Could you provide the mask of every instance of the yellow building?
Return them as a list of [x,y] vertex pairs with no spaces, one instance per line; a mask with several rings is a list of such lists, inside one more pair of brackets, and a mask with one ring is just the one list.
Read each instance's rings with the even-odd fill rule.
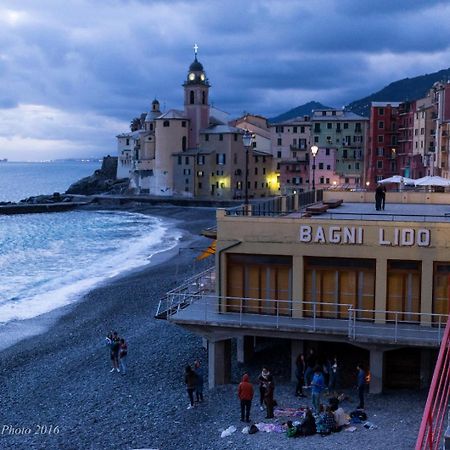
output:
[[393,359],[392,354],[403,356],[402,364],[408,364],[406,354],[419,360],[411,375],[424,387],[429,383],[434,358],[447,320],[450,270],[450,195],[435,193],[389,193],[385,211],[375,211],[372,192],[315,192],[334,207],[326,210],[321,207],[312,214],[306,212],[306,204],[315,202],[309,196],[314,193],[304,193],[271,201],[277,206],[264,211],[217,210],[217,249],[215,269],[190,281],[190,288],[182,287],[171,292],[160,310],[166,309],[168,319],[209,339],[209,386],[228,382],[230,370],[230,339],[237,338],[238,358],[245,359],[255,336],[291,340],[292,362],[303,349],[306,341],[309,349],[318,343],[336,342],[366,349],[372,378],[369,388],[373,394],[383,390],[383,378]]

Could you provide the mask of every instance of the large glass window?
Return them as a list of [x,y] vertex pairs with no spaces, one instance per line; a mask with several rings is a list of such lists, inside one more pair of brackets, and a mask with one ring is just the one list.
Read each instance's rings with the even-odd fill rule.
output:
[[304,284],[304,316],[311,316],[315,313],[317,317],[332,318],[348,318],[348,310],[349,306],[357,309],[357,318],[364,319],[373,319],[373,315],[375,292],[375,260],[367,259],[333,258],[306,257],[305,261]]
[[233,254],[227,256],[227,291],[226,310],[230,312],[240,312],[242,307],[242,313],[280,315],[291,316],[291,284],[292,261],[291,257],[267,255],[249,255]]
[[387,320],[396,320],[412,322],[419,322],[421,317],[417,314],[420,310],[421,265],[420,261],[389,260],[387,270],[387,311],[398,312],[397,314],[387,313]]

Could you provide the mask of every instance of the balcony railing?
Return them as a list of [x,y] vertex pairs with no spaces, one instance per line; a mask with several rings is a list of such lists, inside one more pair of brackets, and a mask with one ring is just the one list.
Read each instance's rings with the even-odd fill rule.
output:
[[180,324],[191,324],[238,328],[255,328],[273,331],[279,330],[332,335],[339,335],[351,341],[376,341],[380,343],[429,346],[438,347],[443,336],[448,316],[439,314],[357,308],[350,304],[284,300],[219,296],[210,291],[198,293],[199,288],[205,290],[206,286],[202,281],[192,282],[181,290],[170,291],[160,302],[156,317],[170,320]]

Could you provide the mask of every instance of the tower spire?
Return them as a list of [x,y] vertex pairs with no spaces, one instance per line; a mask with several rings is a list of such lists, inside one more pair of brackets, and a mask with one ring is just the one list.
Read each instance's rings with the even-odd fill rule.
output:
[[194,52],[195,60],[197,60],[198,46],[197,44],[194,44],[194,48],[193,46]]

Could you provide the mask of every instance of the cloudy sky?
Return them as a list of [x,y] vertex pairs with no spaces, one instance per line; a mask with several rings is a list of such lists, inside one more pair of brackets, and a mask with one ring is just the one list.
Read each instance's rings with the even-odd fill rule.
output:
[[181,86],[193,57],[194,42],[199,46],[198,58],[203,64],[212,85],[210,98],[214,105],[236,116],[246,111],[271,117],[313,99],[331,106],[341,106],[378,90],[392,81],[436,71],[450,66],[450,2],[429,0],[249,0],[188,0],[0,0],[0,158],[7,157],[11,160],[37,160],[55,158],[97,156],[116,153],[115,135],[127,129],[131,118],[148,109],[156,96],[165,109],[182,107],[183,98]]

